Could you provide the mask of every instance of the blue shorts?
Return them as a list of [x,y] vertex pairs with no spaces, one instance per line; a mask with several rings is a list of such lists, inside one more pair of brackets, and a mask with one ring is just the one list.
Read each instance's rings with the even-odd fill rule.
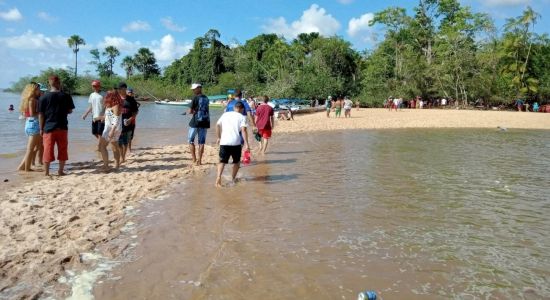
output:
[[188,140],[189,144],[194,144],[195,138],[198,134],[198,144],[200,145],[204,145],[206,140],[207,130],[209,129],[205,128],[191,128],[193,127],[189,128],[188,136]]
[[25,132],[27,136],[32,136],[40,134],[39,122],[37,118],[27,118],[25,124]]

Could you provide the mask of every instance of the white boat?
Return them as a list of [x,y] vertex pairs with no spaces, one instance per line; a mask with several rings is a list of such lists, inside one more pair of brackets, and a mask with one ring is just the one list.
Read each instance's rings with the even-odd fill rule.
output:
[[164,100],[157,100],[156,99],[155,104],[161,105],[165,105],[182,106],[188,106],[191,104],[192,100],[175,101],[166,99]]

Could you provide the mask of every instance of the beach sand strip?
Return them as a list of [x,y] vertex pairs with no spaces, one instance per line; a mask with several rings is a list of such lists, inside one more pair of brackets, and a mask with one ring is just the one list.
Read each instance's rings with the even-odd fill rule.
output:
[[[0,201],[0,298],[6,297],[10,299],[35,299],[42,295],[46,286],[55,285],[60,276],[64,276],[65,270],[77,268],[80,262],[79,258],[82,253],[91,252],[119,236],[122,228],[129,218],[123,209],[130,206],[136,207],[142,199],[153,197],[173,182],[184,180],[193,174],[203,174],[217,162],[217,150],[206,145],[203,166],[193,166],[187,145],[179,145],[137,150],[118,171],[106,174],[100,172],[101,162],[84,162],[70,164],[70,174],[62,177],[54,176],[23,184],[3,192]],[[125,249],[109,249],[108,253],[100,253],[108,257],[116,257]]]

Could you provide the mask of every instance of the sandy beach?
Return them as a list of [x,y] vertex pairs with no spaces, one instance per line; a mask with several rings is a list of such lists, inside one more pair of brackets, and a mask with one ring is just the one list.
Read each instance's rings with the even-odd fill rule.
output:
[[404,109],[396,112],[385,109],[362,109],[358,111],[354,108],[351,113],[352,118],[346,120],[343,116],[339,119],[334,118],[334,112],[331,112],[331,119],[326,119],[326,112],[295,116],[295,122],[281,121],[276,129],[277,132],[296,132],[329,131],[349,129],[388,129],[413,128],[498,128],[496,127],[523,129],[550,129],[550,115],[543,113],[533,113],[502,111],[485,111],[442,109]]
[[[118,236],[127,219],[123,209],[129,206],[135,206],[141,199],[153,197],[173,182],[184,179],[197,173],[202,174],[215,165],[217,154],[216,148],[207,146],[205,150],[205,165],[193,168],[187,147],[179,145],[137,150],[119,172],[104,174],[99,172],[99,162],[70,162],[71,170],[69,175],[64,177],[41,178],[30,182],[23,182],[4,191],[0,199],[0,241],[0,293],[10,298],[31,298],[43,294],[45,286],[55,284],[64,271],[80,263],[79,254],[96,249]],[[392,112],[382,109],[353,109],[351,119],[327,119],[324,112],[306,115],[297,115],[295,121],[279,121],[275,133],[285,133],[355,129],[440,128],[495,128],[550,129],[550,115],[540,113],[446,110],[406,110]],[[115,258],[123,249],[108,249],[106,255]]]
[[[85,162],[71,163],[70,174],[63,177],[44,178],[12,188],[4,192],[0,200],[1,221],[0,226],[0,294],[12,299],[33,299],[43,293],[44,286],[54,284],[66,269],[73,268],[80,263],[79,255],[94,249],[119,236],[121,227],[128,221],[123,209],[129,206],[135,206],[137,201],[147,197],[153,197],[171,182],[183,180],[193,173],[203,173],[214,164],[215,151],[211,146],[205,149],[205,164],[199,167],[191,165],[189,149],[180,145],[153,149],[138,150],[119,171],[106,174],[99,172],[100,162]],[[103,255],[115,258],[123,249],[107,249]]]

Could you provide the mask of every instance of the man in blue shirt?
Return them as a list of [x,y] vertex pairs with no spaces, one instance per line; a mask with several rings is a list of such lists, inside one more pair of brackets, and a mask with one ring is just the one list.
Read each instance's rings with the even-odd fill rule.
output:
[[235,111],[234,107],[237,102],[241,102],[243,104],[244,108],[241,113],[246,117],[248,117],[250,124],[252,124],[253,132],[255,132],[256,128],[256,124],[253,116],[252,115],[252,111],[246,100],[242,100],[242,93],[240,90],[236,90],[235,97],[229,102],[228,103],[226,107],[226,112]]

